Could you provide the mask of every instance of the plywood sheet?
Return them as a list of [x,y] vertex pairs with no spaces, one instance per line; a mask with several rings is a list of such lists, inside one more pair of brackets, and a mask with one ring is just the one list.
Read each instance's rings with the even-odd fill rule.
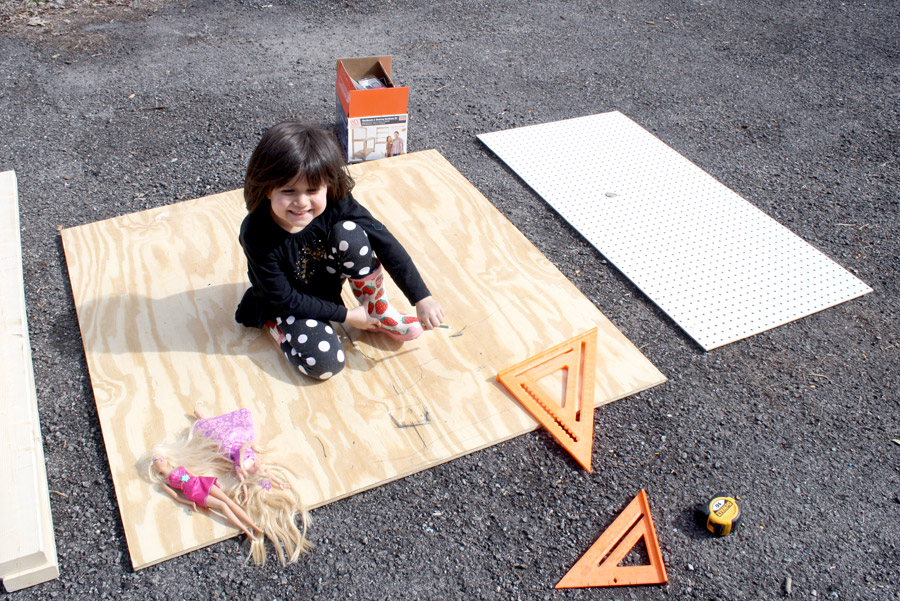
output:
[[[140,568],[235,534],[222,520],[188,514],[141,479],[135,465],[138,457],[161,438],[186,429],[191,408],[200,401],[218,412],[248,406],[256,418],[259,439],[297,473],[305,503],[316,507],[535,429],[536,423],[495,380],[498,371],[594,326],[600,329],[595,397],[600,405],[665,381],[663,377],[620,332],[439,153],[428,151],[354,166],[355,196],[386,222],[411,253],[433,293],[444,305],[449,329],[438,329],[402,346],[385,336],[348,329],[346,369],[326,382],[312,382],[290,368],[267,335],[234,323],[233,312],[247,285],[245,261],[236,237],[244,212],[240,190],[64,230],[63,241],[92,383],[132,562]],[[389,294],[401,307],[409,307],[390,281]]]
[[822,253],[740,197],[618,111],[603,114],[479,135],[480,139],[706,351],[739,340],[871,292],[871,288]]
[[0,546],[0,577],[9,592],[57,577],[58,569],[55,542],[34,381],[25,303],[19,218],[17,181],[14,171],[0,172],[0,300],[0,422]]

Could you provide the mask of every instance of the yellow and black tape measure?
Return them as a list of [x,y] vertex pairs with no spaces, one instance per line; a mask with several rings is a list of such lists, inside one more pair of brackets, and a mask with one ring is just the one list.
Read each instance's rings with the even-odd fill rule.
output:
[[707,502],[696,505],[694,509],[695,517],[698,524],[717,536],[724,536],[733,532],[739,524],[741,515],[737,502],[733,497],[722,495],[717,495]]

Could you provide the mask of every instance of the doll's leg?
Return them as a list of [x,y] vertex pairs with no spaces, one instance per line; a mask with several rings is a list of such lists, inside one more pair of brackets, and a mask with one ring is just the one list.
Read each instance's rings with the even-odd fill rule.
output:
[[250,532],[244,524],[225,502],[217,498],[214,498],[211,493],[205,501],[208,508],[217,512],[225,516],[233,525],[241,530],[250,539],[255,540],[256,538],[254,534]]
[[311,377],[323,380],[330,378],[342,370],[345,364],[345,355],[339,337],[329,323],[311,319],[296,318],[292,316],[277,318],[274,322],[283,335],[280,347],[286,358],[301,372]]
[[206,502],[207,506],[220,511],[241,529],[251,538],[255,537],[247,531],[245,524],[250,526],[257,532],[261,533],[262,531],[252,520],[240,506],[224,493],[220,487],[216,486],[212,486],[209,490]]
[[392,306],[386,297],[383,282],[384,275],[380,263],[371,250],[368,238],[364,230],[352,221],[344,221],[335,225],[331,232],[332,253],[327,257],[335,262],[327,269],[333,273],[337,271],[349,279],[354,296],[358,299],[361,305],[365,305],[369,314],[379,320],[381,331],[398,340],[411,340],[419,336],[423,330],[416,317],[404,314]]

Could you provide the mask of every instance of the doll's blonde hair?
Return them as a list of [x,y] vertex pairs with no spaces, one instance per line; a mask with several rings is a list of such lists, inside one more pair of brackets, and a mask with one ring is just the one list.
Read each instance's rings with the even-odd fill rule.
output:
[[[156,455],[164,456],[173,467],[183,466],[193,475],[216,477],[223,480],[232,480],[232,462],[221,454],[218,441],[213,440],[204,436],[194,436],[192,430],[188,431],[177,438],[164,441],[158,444],[145,455],[146,471],[151,482],[164,482],[166,477],[154,469],[152,458]],[[228,486],[229,482],[222,486]]]
[[[290,479],[289,473],[278,465],[270,464],[265,467],[265,474],[261,471],[253,475],[248,475],[243,482],[235,485],[227,492],[236,502],[242,506],[257,526],[263,530],[265,537],[258,537],[256,541],[251,541],[249,558],[257,565],[265,565],[267,553],[264,540],[269,540],[274,548],[279,561],[283,565],[296,562],[302,554],[308,553],[314,545],[305,537],[311,521],[308,513]],[[283,489],[271,481],[273,477],[289,485]]]

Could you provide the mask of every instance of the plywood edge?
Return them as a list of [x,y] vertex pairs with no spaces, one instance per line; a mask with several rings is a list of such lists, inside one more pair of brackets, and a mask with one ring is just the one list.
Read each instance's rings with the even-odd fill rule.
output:
[[[376,488],[388,483],[394,482],[438,466],[511,440],[537,429],[539,423],[535,420],[533,425],[514,432],[499,438],[493,439],[481,445],[450,456],[444,457],[438,462],[399,473],[370,485],[309,505],[308,510],[313,510]],[[516,402],[511,397],[510,402]]]
[[5,393],[0,404],[0,455],[6,458],[0,465],[0,478],[4,483],[0,496],[0,533],[3,539],[0,555],[0,576],[9,592],[57,577],[58,568],[47,479],[38,414],[24,293],[17,182],[14,171],[0,172],[0,274],[5,284],[0,290],[0,380],[4,384]]
[[168,220],[172,210],[181,207],[189,207],[207,202],[211,199],[221,199],[240,198],[243,207],[243,188],[236,188],[170,204],[149,208],[143,210],[67,227],[63,227],[59,230],[64,242],[75,233],[107,228],[119,228],[122,223],[126,223],[131,227],[152,227],[157,224]]
[[141,570],[164,562],[206,547],[211,545],[216,544],[243,534],[235,528],[229,533],[197,544],[170,554],[147,561],[142,561],[136,554],[131,553],[132,568],[136,571]]
[[602,399],[595,402],[595,409],[600,407],[623,399],[643,392],[650,389],[668,382],[668,378],[658,371],[660,378],[657,380],[652,381],[646,385],[629,391],[621,395],[607,399]]
[[[312,504],[306,508],[310,511],[355,495],[381,486],[385,484],[401,480],[412,475],[455,460],[505,442],[512,440],[530,432],[537,430],[540,425],[538,421],[528,416],[533,423],[529,426],[497,439],[493,439],[487,443],[441,459],[441,461],[433,464],[399,473],[390,478],[353,491]],[[628,391],[614,398],[596,400],[594,405],[595,409],[605,405],[642,392],[667,382],[667,378],[658,371],[659,379],[650,382],[644,386]],[[510,394],[509,399],[510,404],[525,412]]]

